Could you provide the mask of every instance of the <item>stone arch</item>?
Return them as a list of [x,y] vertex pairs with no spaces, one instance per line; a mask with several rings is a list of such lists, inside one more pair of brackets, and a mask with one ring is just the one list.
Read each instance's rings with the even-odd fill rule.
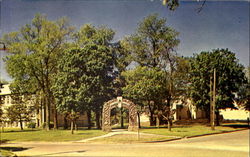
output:
[[123,107],[128,109],[129,111],[129,123],[128,130],[131,131],[137,131],[138,129],[137,113],[137,109],[135,104],[131,101],[127,99],[123,99],[122,97],[117,97],[117,99],[113,99],[105,103],[103,107],[102,120],[102,130],[108,132],[109,132],[112,130],[111,125],[111,120],[110,118],[111,110],[116,107]]

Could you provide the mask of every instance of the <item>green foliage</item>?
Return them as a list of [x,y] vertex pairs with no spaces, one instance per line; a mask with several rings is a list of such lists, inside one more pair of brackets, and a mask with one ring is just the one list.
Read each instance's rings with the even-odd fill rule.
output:
[[191,85],[190,92],[192,99],[194,103],[197,107],[202,109],[209,110],[210,101],[210,79],[213,75],[213,69],[216,69],[216,110],[228,108],[234,108],[234,101],[236,100],[236,96],[239,91],[239,89],[246,81],[243,65],[239,64],[237,58],[236,60],[235,54],[227,49],[218,49],[211,52],[201,52],[200,54],[196,54],[193,58],[190,59],[190,77]]
[[178,46],[179,42],[178,38],[177,37],[179,33],[174,30],[166,25],[166,19],[162,18],[159,18],[157,14],[152,14],[143,19],[139,24],[136,33],[132,35],[129,37],[125,38],[124,43],[124,44],[129,52],[130,51],[135,62],[142,66],[155,67],[165,68],[166,60],[165,60],[170,54]]
[[12,122],[20,122],[21,129],[23,129],[22,126],[22,122],[26,121],[27,122],[31,120],[32,114],[32,109],[27,106],[28,105],[22,104],[16,104],[12,105],[6,109],[7,113],[6,115],[8,119]]
[[27,127],[30,128],[35,128],[36,127],[36,123],[32,122],[31,122],[27,124]]
[[[177,56],[175,50],[179,43],[178,35],[180,34],[170,27],[166,26],[166,19],[162,18],[159,18],[157,14],[153,14],[144,18],[139,24],[136,33],[124,39],[123,44],[127,51],[130,52],[132,60],[139,64],[140,66],[144,66],[150,68],[158,68],[162,71],[163,75],[161,79],[166,82],[162,86],[160,91],[155,90],[149,91],[145,88],[145,93],[141,93],[139,94],[134,91],[134,97],[142,97],[147,98],[149,109],[151,113],[150,121],[151,125],[154,118],[153,114],[157,114],[159,118],[159,113],[165,114],[165,116],[169,115],[167,120],[171,120],[171,108],[174,100],[179,99],[185,97],[188,67],[186,59]],[[155,97],[159,98],[152,98],[152,93]],[[151,82],[147,80],[144,82]]]
[[250,111],[250,67],[249,67],[245,69],[245,73],[247,77],[247,82],[246,82],[239,87],[239,92],[238,92],[236,97],[236,101],[240,107],[246,108],[244,109]]
[[138,66],[136,69],[127,71],[122,73],[122,75],[125,79],[126,81],[126,85],[123,89],[123,93],[124,97],[126,97],[134,101],[139,104],[143,104],[143,101],[149,101],[153,100],[157,101],[163,99],[166,92],[166,81],[164,72],[157,68],[152,68],[142,67]]
[[[52,79],[57,70],[56,67],[58,59],[64,49],[65,49],[66,45],[65,46],[66,41],[70,36],[72,29],[65,18],[60,19],[56,21],[49,21],[44,15],[37,14],[30,24],[27,24],[20,29],[20,30],[16,32],[12,32],[3,36],[3,40],[8,48],[8,53],[13,54],[7,56],[5,60],[6,62],[6,69],[9,74],[13,79],[14,85],[22,90],[21,93],[37,93],[45,99],[46,110],[47,114],[47,118],[45,119],[50,119],[49,115],[52,98],[51,87],[52,83],[53,85]],[[49,120],[47,123],[47,128],[49,128]]]
[[54,95],[56,99],[57,103],[57,107],[60,111],[65,112],[82,112],[91,109],[96,109],[100,110],[102,106],[103,102],[109,99],[109,95],[111,90],[112,77],[110,75],[112,71],[113,67],[113,61],[112,52],[109,46],[109,42],[113,39],[114,32],[110,29],[104,27],[96,28],[94,26],[86,24],[82,27],[79,32],[75,34],[75,41],[73,44],[72,48],[67,49],[63,54],[59,62],[58,67],[58,72],[55,78],[55,83],[53,87]]

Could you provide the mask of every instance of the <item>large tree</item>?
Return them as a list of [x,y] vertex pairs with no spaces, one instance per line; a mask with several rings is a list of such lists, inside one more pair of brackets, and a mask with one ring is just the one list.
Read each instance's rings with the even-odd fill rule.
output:
[[239,91],[236,97],[237,102],[239,106],[239,107],[243,107],[246,110],[250,111],[250,67],[249,67],[245,69],[245,73],[247,77],[247,81],[243,84],[240,86]]
[[126,86],[122,88],[124,97],[128,98],[135,102],[138,105],[148,108],[150,119],[150,126],[155,125],[154,114],[155,110],[160,109],[162,104],[164,103],[164,100],[166,92],[166,83],[165,74],[162,70],[158,68],[154,68],[142,67],[139,66],[133,70],[129,70],[121,74],[125,78],[126,82]]
[[46,127],[49,131],[50,117],[50,110],[52,106],[53,95],[51,91],[52,79],[53,76],[56,72],[57,63],[58,59],[62,52],[65,47],[64,45],[72,31],[72,29],[65,18],[60,19],[56,21],[50,21],[44,16],[39,14],[32,20],[31,24],[27,24],[20,29],[20,30],[16,32],[12,32],[3,36],[3,40],[8,48],[8,53],[13,54],[6,57],[6,65],[7,71],[14,81],[19,82],[27,87],[31,85],[36,88],[28,89],[27,88],[27,92],[39,93],[43,98],[45,103],[46,113]]
[[112,30],[105,27],[101,27],[97,28],[91,25],[85,24],[74,36],[75,41],[72,44],[70,49],[66,50],[62,57],[58,66],[59,71],[55,78],[57,78],[55,82],[54,91],[57,102],[57,107],[62,110],[69,112],[82,112],[86,111],[88,116],[89,128],[91,127],[91,111],[94,111],[96,115],[96,123],[98,128],[100,128],[100,119],[101,111],[103,103],[109,99],[111,94],[112,86],[113,59],[112,52],[109,43],[113,38],[114,33]]
[[210,52],[201,52],[200,54],[196,54],[193,58],[190,59],[190,79],[191,83],[190,90],[192,99],[197,108],[203,109],[207,113],[207,117],[209,118],[210,108],[210,79],[212,79],[213,74],[213,70],[216,69],[216,105],[215,110],[216,108],[217,121],[218,119],[220,109],[235,108],[234,103],[237,97],[236,96],[241,86],[246,83],[246,79],[244,71],[244,66],[239,63],[235,56],[235,54],[227,49],[217,49]]
[[[131,54],[132,59],[141,66],[145,66],[151,68],[159,68],[165,72],[165,79],[167,83],[165,88],[167,89],[165,95],[165,99],[167,103],[168,108],[171,108],[175,100],[180,98],[181,93],[185,92],[184,88],[185,84],[188,64],[184,58],[177,56],[176,49],[180,41],[177,37],[179,33],[177,32],[166,24],[166,19],[162,18],[159,18],[157,14],[153,14],[144,18],[139,24],[136,33],[124,39],[124,44],[128,50]],[[171,120],[170,116],[168,119]]]

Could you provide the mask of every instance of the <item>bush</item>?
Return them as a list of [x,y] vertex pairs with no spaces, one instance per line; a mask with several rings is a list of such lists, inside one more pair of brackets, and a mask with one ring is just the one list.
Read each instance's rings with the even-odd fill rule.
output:
[[28,123],[27,127],[29,128],[33,128],[32,129],[36,127],[36,123],[32,122],[31,122],[29,123]]

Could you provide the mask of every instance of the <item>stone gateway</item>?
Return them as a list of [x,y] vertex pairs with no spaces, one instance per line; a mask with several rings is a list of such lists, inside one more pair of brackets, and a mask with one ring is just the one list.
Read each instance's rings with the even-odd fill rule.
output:
[[131,101],[127,99],[123,99],[122,97],[117,97],[117,99],[114,99],[109,101],[105,103],[103,107],[102,120],[102,130],[106,132],[110,132],[112,130],[111,125],[111,118],[110,120],[111,110],[116,107],[122,108],[121,107],[127,108],[129,111],[129,122],[128,131],[137,131],[138,129],[137,113],[137,109],[135,104]]

